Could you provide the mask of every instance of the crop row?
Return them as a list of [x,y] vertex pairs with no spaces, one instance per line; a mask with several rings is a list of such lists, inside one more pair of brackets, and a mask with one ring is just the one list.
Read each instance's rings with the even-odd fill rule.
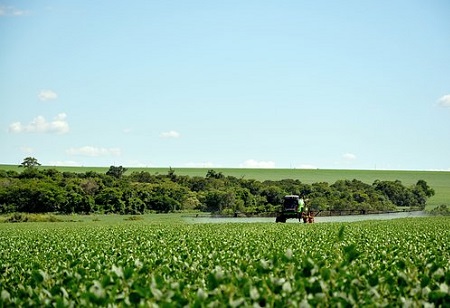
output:
[[296,224],[149,224],[144,221],[129,221],[112,224],[55,223],[51,224],[40,223],[0,226],[0,306],[43,306],[48,305],[71,306],[126,306],[134,304],[145,306],[296,306],[300,305],[323,306],[349,305],[353,306],[424,305],[428,303],[438,306],[450,304],[450,218],[417,218],[386,221],[374,221],[344,224],[337,223],[308,225]]

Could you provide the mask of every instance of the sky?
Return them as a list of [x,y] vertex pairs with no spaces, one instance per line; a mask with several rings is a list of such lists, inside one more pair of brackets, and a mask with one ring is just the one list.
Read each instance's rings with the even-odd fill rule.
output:
[[309,1],[299,0],[155,1],[151,0],[121,1],[84,1],[5,1],[0,0],[0,164],[20,164],[25,157],[35,157],[41,164],[49,166],[102,166],[149,167],[377,169],[392,170],[450,170],[450,2],[446,0]]

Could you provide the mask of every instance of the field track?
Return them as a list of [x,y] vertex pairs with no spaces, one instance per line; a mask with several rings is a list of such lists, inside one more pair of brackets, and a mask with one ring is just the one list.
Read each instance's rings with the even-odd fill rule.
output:
[[[232,176],[240,178],[253,179],[262,181],[267,180],[298,179],[304,183],[326,182],[331,184],[337,181],[346,179],[350,180],[355,179],[371,184],[376,180],[399,180],[405,185],[410,185],[414,184],[419,180],[424,180],[434,189],[436,193],[434,197],[430,198],[427,204],[427,210],[441,204],[446,204],[450,205],[450,172],[446,171],[412,171],[390,170],[349,170],[327,169],[260,169],[238,168],[213,168],[216,172],[221,172],[226,176]],[[53,168],[63,172],[76,172],[83,173],[89,171],[104,173],[110,168],[106,167],[62,167],[42,166],[39,168]],[[204,177],[210,168],[174,168],[176,175],[199,176]],[[169,168],[135,168],[129,167],[126,175],[135,172],[146,171],[152,174],[167,174]],[[0,170],[14,170],[20,172],[22,169],[14,165],[0,165]]]

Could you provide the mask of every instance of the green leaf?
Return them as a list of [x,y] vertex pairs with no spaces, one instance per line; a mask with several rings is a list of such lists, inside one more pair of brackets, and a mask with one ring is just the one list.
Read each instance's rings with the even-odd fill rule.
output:
[[42,271],[40,270],[33,270],[31,274],[32,276],[33,281],[37,283],[38,284],[42,283],[44,280],[44,276]]
[[140,292],[132,291],[129,295],[129,299],[132,304],[137,304],[135,305],[139,304],[142,297],[140,296],[142,295],[138,293]]
[[344,241],[344,237],[345,225],[342,225],[338,232],[338,237],[337,235],[338,241],[342,241],[340,242]]

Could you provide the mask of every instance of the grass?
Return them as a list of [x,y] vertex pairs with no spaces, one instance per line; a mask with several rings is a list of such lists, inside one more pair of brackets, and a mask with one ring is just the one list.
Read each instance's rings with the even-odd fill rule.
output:
[[61,222],[65,221],[63,220],[59,217],[53,214],[39,214],[19,213],[12,213],[14,214],[3,216],[5,217],[0,217],[0,222],[16,223],[23,222]]
[[[411,171],[389,170],[349,170],[327,169],[260,169],[238,168],[214,168],[215,171],[223,173],[226,176],[231,176],[248,179],[254,179],[262,181],[267,180],[298,179],[304,183],[327,182],[331,184],[338,180],[355,179],[371,184],[376,180],[399,180],[405,185],[413,185],[419,180],[425,180],[436,192],[435,196],[429,199],[427,209],[431,209],[442,204],[450,204],[450,172],[444,171]],[[39,168],[53,168],[61,172],[72,172],[83,173],[88,171],[92,171],[105,174],[109,167],[64,167],[42,166]],[[176,175],[196,176],[205,177],[207,172],[210,168],[173,168]],[[127,176],[133,172],[147,171],[152,174],[167,174],[170,168],[127,168]],[[14,165],[0,165],[0,170],[12,170],[20,172],[24,169]]]
[[96,214],[88,215],[74,214],[66,215],[44,214],[16,213],[0,215],[0,226],[10,225],[10,223],[21,222],[31,223],[36,226],[36,223],[41,223],[45,224],[49,223],[53,226],[67,226],[68,223],[75,223],[72,225],[83,225],[87,226],[94,225],[112,225],[123,224],[127,222],[135,223],[156,224],[185,224],[183,217],[189,214],[180,212],[181,213],[161,213],[163,214],[150,213],[142,215],[130,215],[108,214]]

